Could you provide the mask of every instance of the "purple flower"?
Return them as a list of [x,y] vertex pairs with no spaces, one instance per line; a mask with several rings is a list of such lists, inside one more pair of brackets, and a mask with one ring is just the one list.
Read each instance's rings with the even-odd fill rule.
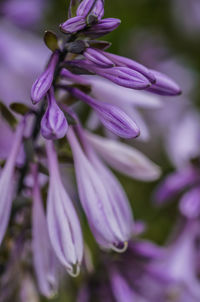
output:
[[127,246],[126,242],[131,237],[133,223],[131,211],[125,194],[120,184],[114,176],[99,160],[86,140],[84,144],[87,148],[87,155],[84,153],[80,146],[72,128],[70,128],[67,134],[68,139],[71,146],[74,158],[76,175],[80,199],[90,225],[92,231],[98,243],[103,247],[107,249],[113,249],[117,251],[123,251]]
[[84,17],[81,16],[77,16],[69,19],[65,22],[60,25],[61,30],[66,33],[74,33],[83,29],[86,27],[86,22]]
[[79,221],[73,205],[62,183],[60,175],[58,166],[58,162],[55,151],[53,145],[52,141],[47,141],[46,146],[49,166],[50,180],[48,192],[47,209],[47,217],[48,229],[51,243],[56,255],[61,263],[67,270],[70,275],[75,276],[79,275],[81,261],[83,256],[83,242],[81,229]]
[[91,14],[97,17],[97,18],[100,22],[101,19],[104,15],[104,0],[96,0],[96,1],[90,13]]
[[22,120],[19,125],[17,129],[13,143],[12,148],[9,153],[6,163],[1,173],[0,178],[0,193],[1,191],[0,200],[0,244],[1,244],[5,234],[8,224],[10,216],[12,203],[14,196],[14,191],[15,187],[14,182],[14,171],[17,158],[22,142],[23,137],[25,128],[25,120]]
[[189,219],[195,219],[199,217],[200,215],[200,188],[198,187],[194,187],[196,188],[193,188],[184,194],[180,201],[179,207],[180,211],[183,215]]
[[159,95],[170,96],[174,96],[179,95],[181,94],[181,90],[179,86],[173,80],[167,76],[157,71],[151,70],[151,71],[154,75],[156,78],[156,83],[151,86],[152,87],[147,88],[148,91],[159,94]]
[[114,63],[109,59],[100,51],[97,49],[91,48],[87,48],[84,53],[84,57],[91,62],[102,68],[109,68],[114,66]]
[[116,140],[112,140],[88,133],[87,131],[86,135],[88,139],[95,149],[99,155],[103,158],[105,162],[113,168],[120,172],[133,178],[145,181],[151,181],[155,180],[160,177],[161,172],[159,167],[152,162],[144,155],[136,149]]
[[58,286],[57,264],[57,261],[54,254],[53,250],[51,246],[48,232],[46,219],[43,206],[38,180],[37,166],[35,165],[31,168],[34,175],[33,200],[32,219],[32,238],[33,236],[32,242],[33,256],[34,266],[40,291],[41,294],[49,298],[50,298],[56,294]]
[[128,115],[125,114],[122,110],[115,106],[109,105],[111,104],[101,103],[95,100],[81,91],[79,89],[75,88],[66,87],[67,90],[75,96],[85,102],[93,108],[97,113],[100,119],[104,126],[112,132],[121,137],[126,138],[130,138],[137,137],[139,134],[139,129],[135,123],[130,119]]
[[47,94],[48,103],[48,107],[42,119],[41,124],[41,132],[43,136],[47,139],[58,139],[63,138],[66,134],[68,128],[68,124],[63,112],[61,110],[58,106],[55,99],[53,89],[50,89],[50,90]]
[[54,52],[46,69],[39,77],[35,82],[32,87],[31,94],[31,96],[33,104],[36,104],[41,101],[41,100],[47,93],[49,89],[50,89],[53,82],[55,69],[59,59],[59,55],[58,52]]
[[88,36],[92,38],[97,38],[105,35],[113,31],[120,25],[121,21],[120,19],[112,18],[107,18],[100,21],[96,24],[86,29],[84,33]]

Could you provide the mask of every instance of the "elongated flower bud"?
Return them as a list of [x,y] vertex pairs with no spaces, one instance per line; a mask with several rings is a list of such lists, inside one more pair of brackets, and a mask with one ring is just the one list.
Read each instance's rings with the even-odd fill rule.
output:
[[181,94],[181,90],[177,83],[175,82],[170,78],[164,74],[161,73],[153,70],[150,71],[155,75],[156,81],[157,82],[150,87],[146,89],[149,91],[160,95],[169,96],[174,96],[179,95]]
[[107,18],[100,21],[96,24],[92,26],[86,30],[85,29],[85,33],[88,37],[89,36],[92,38],[97,38],[105,35],[113,31],[120,25],[121,21],[120,19],[112,18]]
[[81,2],[77,9],[77,16],[87,17],[87,16],[91,10],[95,2],[95,0],[85,0],[81,1]]
[[15,165],[17,158],[21,145],[24,132],[25,128],[25,120],[22,120],[20,123],[16,132],[12,148],[8,157],[5,165],[2,171],[0,178],[0,233],[0,245],[4,237],[9,220],[10,216],[14,190],[14,185],[13,181]]
[[47,95],[48,99],[48,107],[42,119],[41,124],[41,132],[44,137],[51,140],[63,138],[66,134],[68,128],[68,124],[63,112],[62,111],[58,106],[54,97],[54,93],[52,88],[48,93]]
[[46,219],[42,202],[38,180],[37,168],[34,164],[32,171],[34,174],[33,200],[32,223],[33,224],[32,229],[32,235],[33,239],[32,240],[33,256],[34,266],[40,291],[40,293],[48,298],[54,296],[57,291],[58,284],[57,279],[58,278],[57,273],[57,267],[56,265],[57,261],[55,255],[51,246],[48,232]]
[[94,65],[87,61],[79,60],[74,60],[67,64],[78,66],[77,67],[83,68],[87,70],[103,77],[117,84],[117,85],[122,86],[128,88],[137,89],[139,90],[148,88],[151,84],[147,78],[140,73],[127,67],[122,67],[102,68],[98,68],[100,67]]
[[157,165],[152,162],[143,154],[139,151],[134,148],[127,145],[121,142],[108,139],[95,135],[91,134],[87,131],[86,135],[90,142],[93,146],[97,152],[104,160],[109,165],[113,168],[120,172],[133,178],[138,179],[144,181],[152,181],[158,179],[161,173],[160,169]]
[[42,98],[46,95],[52,84],[54,78],[54,74],[57,63],[58,63],[59,55],[56,51],[52,56],[49,63],[47,68],[46,69],[39,77],[35,82],[32,87],[31,93],[31,97],[33,104],[36,104],[41,101]]
[[69,19],[65,22],[60,25],[60,28],[63,32],[68,33],[74,33],[79,31],[85,28],[86,24],[85,18],[81,16],[77,16]]
[[[122,188],[116,179],[98,159],[93,152],[86,156],[80,146],[72,128],[70,128],[67,136],[71,146],[74,157],[76,175],[80,199],[92,231],[98,243],[103,247],[109,249],[113,249],[117,251],[122,251],[126,248],[128,239],[130,238],[133,226],[132,213],[125,194]],[[87,141],[85,146],[88,146]]]
[[104,0],[96,0],[95,4],[92,9],[90,13],[92,15],[96,16],[98,20],[102,20],[101,19],[104,15]]
[[151,83],[155,83],[156,81],[156,77],[153,72],[148,69],[148,68],[141,64],[131,59],[127,58],[117,55],[109,53],[102,51],[102,53],[106,56],[118,66],[125,66],[140,73],[146,77]]
[[101,121],[105,127],[117,135],[124,138],[133,138],[138,136],[140,132],[139,129],[135,123],[130,118],[130,117],[117,107],[106,103],[102,103],[98,101],[95,100],[78,89],[69,87],[67,89],[71,94],[85,102],[93,108],[97,113]]
[[97,49],[91,48],[87,48],[85,52],[84,53],[84,57],[93,63],[102,68],[109,68],[114,66],[114,63],[109,59],[100,51]]
[[79,275],[81,261],[83,256],[83,242],[81,229],[79,221],[76,212],[72,203],[62,183],[59,171],[58,162],[55,151],[53,145],[52,141],[47,141],[46,146],[48,158],[49,166],[50,180],[48,192],[47,211],[47,217],[48,229],[51,242],[53,248],[58,258],[61,263],[67,270],[70,275],[75,276]]

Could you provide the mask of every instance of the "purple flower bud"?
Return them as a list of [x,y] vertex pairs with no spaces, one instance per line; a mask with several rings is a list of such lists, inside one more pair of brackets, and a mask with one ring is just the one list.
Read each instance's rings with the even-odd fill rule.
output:
[[47,217],[48,229],[51,242],[53,248],[59,260],[65,267],[70,275],[75,276],[79,275],[81,261],[83,256],[83,242],[81,229],[79,221],[76,212],[72,203],[63,185],[59,171],[58,162],[54,147],[53,146],[53,142],[47,140],[46,144],[46,148],[48,157],[50,178],[50,182],[48,191],[47,212]]
[[46,219],[42,202],[38,180],[37,168],[34,164],[33,169],[34,178],[33,199],[32,222],[33,226],[32,227],[32,234],[33,242],[32,240],[33,256],[34,266],[40,291],[40,293],[50,299],[57,292],[58,282],[56,259],[53,250],[51,246],[48,232]]
[[195,219],[200,216],[200,188],[196,187],[192,189],[189,192],[185,193],[181,199],[180,203],[179,208],[182,214],[186,217],[190,219]]
[[90,84],[90,82],[86,79],[79,75],[75,74],[74,74],[68,70],[66,69],[62,69],[60,75],[65,78],[71,82],[71,81],[75,83],[89,86]]
[[93,15],[95,15],[98,19],[100,21],[104,15],[104,0],[96,0],[95,4],[92,9],[90,13]]
[[87,48],[83,54],[86,59],[97,65],[102,68],[109,68],[114,66],[114,63],[103,54],[100,50],[92,48]]
[[79,31],[85,28],[86,24],[85,18],[81,16],[78,16],[71,18],[67,20],[67,21],[60,25],[60,29],[64,32],[67,33],[74,33]]
[[83,68],[94,73],[103,77],[115,83],[120,86],[127,87],[125,88],[139,89],[137,90],[145,89],[151,85],[151,84],[147,78],[140,73],[131,69],[127,67],[120,67],[104,68],[100,68],[96,66],[85,60],[73,60],[75,61],[67,62],[69,65],[74,65],[78,67]]
[[146,157],[146,156],[136,149],[121,142],[116,140],[107,139],[87,132],[86,134],[88,139],[91,143],[99,155],[103,158],[105,162],[113,168],[120,172],[133,178],[138,179],[144,181],[152,181],[158,179],[161,173],[160,168]]
[[156,79],[156,77],[152,71],[151,71],[143,65],[135,61],[128,58],[127,58],[117,55],[101,51],[104,53],[105,57],[106,56],[113,62],[118,66],[125,66],[140,73],[146,77],[151,83],[155,83]]
[[68,124],[64,114],[58,106],[55,99],[53,89],[50,89],[50,90],[47,95],[48,101],[48,107],[42,119],[41,124],[41,132],[43,136],[47,139],[51,139],[50,140],[63,138],[66,134],[68,128]]
[[97,113],[101,121],[105,127],[117,135],[124,138],[133,138],[139,136],[140,132],[139,129],[132,119],[120,109],[117,107],[106,103],[102,103],[92,98],[81,91],[79,89],[75,88],[68,87],[67,89],[71,94],[85,102],[93,108]]
[[136,297],[135,296],[133,289],[131,287],[125,279],[126,278],[122,277],[118,271],[114,269],[112,269],[112,271],[110,274],[110,280],[113,294],[116,302],[125,302],[123,301],[130,302],[134,302]]
[[178,193],[182,191],[189,186],[193,185],[199,182],[200,176],[197,170],[194,169],[190,167],[188,168],[187,168],[182,171],[177,172],[170,175],[163,181],[156,191],[154,197],[157,203],[163,203],[175,197]]
[[2,171],[0,178],[0,193],[1,191],[0,198],[0,245],[4,237],[9,220],[13,198],[14,188],[14,182],[13,184],[14,178],[14,171],[17,158],[21,145],[25,128],[25,120],[23,119],[20,123],[16,132],[12,147],[9,154],[5,165]]
[[85,0],[81,1],[81,2],[77,9],[77,16],[87,17],[87,16],[91,10],[95,2],[95,0]]
[[152,87],[147,88],[148,91],[161,95],[168,96],[174,96],[179,95],[181,94],[181,90],[179,86],[173,80],[167,76],[159,72],[152,70],[150,71],[155,75],[156,79],[156,83],[151,86]]
[[113,31],[120,25],[121,21],[121,20],[114,18],[108,18],[101,20],[101,21],[87,29],[86,31],[85,29],[85,34],[91,37],[92,38],[97,38],[105,35]]
[[131,236],[133,224],[132,214],[125,194],[120,184],[114,176],[99,160],[89,145],[87,141],[86,141],[84,146],[87,146],[87,151],[89,148],[88,158],[84,153],[80,146],[72,128],[70,128],[67,134],[67,136],[71,146],[74,158],[76,175],[80,199],[92,231],[98,243],[103,247],[107,249],[112,249],[120,252],[125,250],[127,246],[127,241]]
[[37,104],[46,94],[50,88],[53,82],[55,69],[59,59],[59,55],[58,52],[54,52],[51,58],[47,68],[39,77],[35,82],[32,87],[31,93],[31,97],[33,104]]

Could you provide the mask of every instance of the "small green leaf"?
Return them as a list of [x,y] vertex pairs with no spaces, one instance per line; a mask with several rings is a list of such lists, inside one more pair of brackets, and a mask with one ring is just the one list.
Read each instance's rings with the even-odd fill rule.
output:
[[23,115],[24,115],[32,110],[27,106],[21,103],[13,103],[10,105],[10,109],[16,113]]
[[45,31],[44,37],[44,41],[46,45],[50,50],[54,52],[55,50],[59,49],[58,40],[57,35],[50,31]]
[[0,102],[0,112],[2,116],[9,124],[12,128],[15,128],[16,124],[17,126],[17,121],[15,117],[6,106],[6,105],[3,104],[3,102]]

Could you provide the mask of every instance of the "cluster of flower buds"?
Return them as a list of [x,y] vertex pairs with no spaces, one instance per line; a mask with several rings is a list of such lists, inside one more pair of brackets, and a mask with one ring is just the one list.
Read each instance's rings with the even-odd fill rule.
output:
[[[64,145],[66,140],[65,151],[69,153],[69,161],[73,162],[75,171],[80,202],[91,230],[97,243],[105,250],[113,250],[117,252],[123,252],[127,249],[128,243],[133,234],[134,226],[132,211],[125,192],[116,177],[108,168],[105,163],[116,170],[133,178],[145,181],[156,180],[160,175],[160,169],[143,154],[119,141],[101,137],[83,129],[78,114],[78,104],[89,106],[95,114],[101,126],[118,137],[126,139],[135,138],[140,135],[140,126],[134,119],[132,104],[150,107],[157,106],[157,99],[152,99],[152,95],[146,96],[149,92],[157,94],[172,96],[181,94],[179,86],[165,75],[150,69],[132,60],[109,53],[105,50],[111,45],[107,42],[95,40],[114,30],[120,24],[120,20],[112,18],[102,19],[104,15],[104,0],[90,0],[76,1],[72,0],[70,6],[69,19],[60,25],[60,29],[63,35],[60,39],[54,33],[47,31],[44,37],[45,43],[52,53],[44,72],[37,78],[32,87],[31,96],[33,106],[29,112],[23,107],[16,107],[24,116],[18,127],[10,154],[0,176],[0,244],[5,235],[11,213],[12,200],[20,193],[32,198],[32,245],[34,266],[39,285],[40,292],[47,297],[51,297],[57,291],[59,263],[63,266],[71,276],[78,276],[84,255],[84,241],[80,222],[78,216],[80,209],[74,202],[73,198],[66,187],[59,163],[60,154],[59,143]],[[23,145],[23,137],[26,137],[25,146],[25,154],[22,161],[23,167],[15,170],[20,149]],[[120,91],[116,99],[109,96],[109,91],[102,89],[102,95],[98,93],[98,83],[101,88],[102,82],[109,90]],[[35,116],[33,132],[26,134],[27,126],[31,116]],[[41,192],[48,181],[48,190],[46,207],[43,206],[43,200],[46,196]],[[138,91],[144,90],[140,104],[133,100]],[[113,288],[121,280],[113,270]],[[9,189],[12,180],[14,190]],[[47,178],[40,180],[41,174]],[[39,139],[40,132],[44,139]]]

